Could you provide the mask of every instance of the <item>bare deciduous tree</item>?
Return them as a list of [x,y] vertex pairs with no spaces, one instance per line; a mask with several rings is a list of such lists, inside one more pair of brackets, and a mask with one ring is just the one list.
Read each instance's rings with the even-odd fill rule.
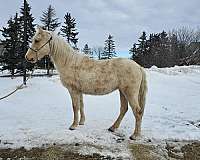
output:
[[101,46],[96,46],[92,48],[93,56],[95,54],[98,58],[100,61],[102,53],[104,52],[104,48]]
[[171,33],[169,34],[174,35],[172,34],[176,35],[177,38],[179,42],[183,44],[188,45],[192,42],[194,41],[195,37],[195,30],[191,28],[183,26],[183,27],[176,29],[171,29],[173,30],[169,32]]
[[200,27],[198,27],[195,32],[194,37],[194,42],[200,42]]

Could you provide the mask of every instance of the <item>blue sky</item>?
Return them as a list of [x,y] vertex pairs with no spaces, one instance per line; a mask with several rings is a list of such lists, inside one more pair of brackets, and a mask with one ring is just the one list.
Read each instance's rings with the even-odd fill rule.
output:
[[[73,0],[75,1],[67,0],[29,0],[29,2],[32,7],[33,16],[36,17],[35,23],[40,24],[39,18],[44,10],[51,4],[55,8],[57,15],[61,22],[63,22],[63,18],[66,13],[69,12],[76,18],[77,26],[79,33],[79,47],[83,48],[84,44],[88,43],[90,47],[97,46],[103,46],[105,40],[108,36],[110,34],[114,36],[116,47],[116,51],[121,53],[121,55],[128,55],[128,50],[131,48],[132,44],[136,42],[142,31],[146,31],[147,33],[160,32],[163,30],[168,31],[173,28],[177,28],[184,26],[195,28],[200,26],[199,24],[200,10],[199,8],[200,4],[200,0],[152,0],[154,1],[146,0],[83,0]],[[2,2],[0,6],[0,27],[5,26],[8,19],[15,14],[16,10],[18,12],[24,0],[1,0]]]
[[124,50],[126,51],[121,50],[117,52],[117,56],[126,58],[129,57],[130,57],[129,51]]

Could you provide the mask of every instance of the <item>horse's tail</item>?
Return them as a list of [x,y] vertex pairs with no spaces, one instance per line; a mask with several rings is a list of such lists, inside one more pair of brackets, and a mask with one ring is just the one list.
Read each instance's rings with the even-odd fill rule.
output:
[[146,100],[147,86],[146,74],[143,68],[141,66],[140,70],[141,68],[142,75],[142,79],[139,92],[139,104],[141,109],[140,113],[141,111],[141,114],[143,114]]

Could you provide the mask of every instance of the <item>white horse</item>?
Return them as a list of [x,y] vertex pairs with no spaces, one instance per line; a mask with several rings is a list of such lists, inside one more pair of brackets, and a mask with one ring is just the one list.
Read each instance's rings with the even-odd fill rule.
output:
[[[136,119],[134,132],[129,139],[134,139],[141,134],[141,125],[145,104],[145,100],[147,88],[146,77],[144,69],[135,62],[131,60],[120,58],[116,58],[108,60],[95,60],[81,54],[76,51],[68,44],[62,39],[55,34],[51,32],[46,31],[39,27],[36,32],[33,38],[32,44],[27,52],[25,57],[27,61],[34,63],[41,59],[46,55],[49,55],[54,63],[59,73],[62,84],[67,88],[71,96],[74,115],[74,119],[72,124],[69,129],[73,130],[79,125],[83,125],[85,121],[84,107],[83,102],[83,94],[98,95],[102,95],[107,94],[114,91],[118,89],[120,93],[120,97],[121,103],[120,113],[117,119],[114,123],[108,130],[114,132],[119,126],[124,116],[128,109],[128,101]],[[80,122],[79,119],[79,110],[80,112]]]

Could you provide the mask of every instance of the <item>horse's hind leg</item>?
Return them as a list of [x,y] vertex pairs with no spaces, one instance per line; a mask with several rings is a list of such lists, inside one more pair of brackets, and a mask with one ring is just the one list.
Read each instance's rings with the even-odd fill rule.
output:
[[80,99],[80,115],[81,117],[80,118],[79,125],[84,125],[85,120],[84,107],[83,99],[83,95],[81,92]]
[[73,130],[78,126],[79,122],[78,123],[79,119],[79,115],[80,103],[80,93],[76,91],[69,91],[69,92],[71,96],[73,109],[74,115],[74,119],[72,124],[69,129],[72,130]]
[[117,119],[114,123],[108,130],[112,132],[114,132],[116,128],[117,129],[118,128],[124,116],[128,109],[128,102],[126,98],[122,92],[120,90],[120,100],[121,102],[120,113]]
[[140,105],[139,107],[138,94],[133,91],[132,92],[128,92],[127,94],[127,98],[132,109],[133,113],[135,117],[135,128],[133,133],[130,138],[130,139],[134,140],[141,135],[141,127],[143,112],[145,110],[141,109]]

